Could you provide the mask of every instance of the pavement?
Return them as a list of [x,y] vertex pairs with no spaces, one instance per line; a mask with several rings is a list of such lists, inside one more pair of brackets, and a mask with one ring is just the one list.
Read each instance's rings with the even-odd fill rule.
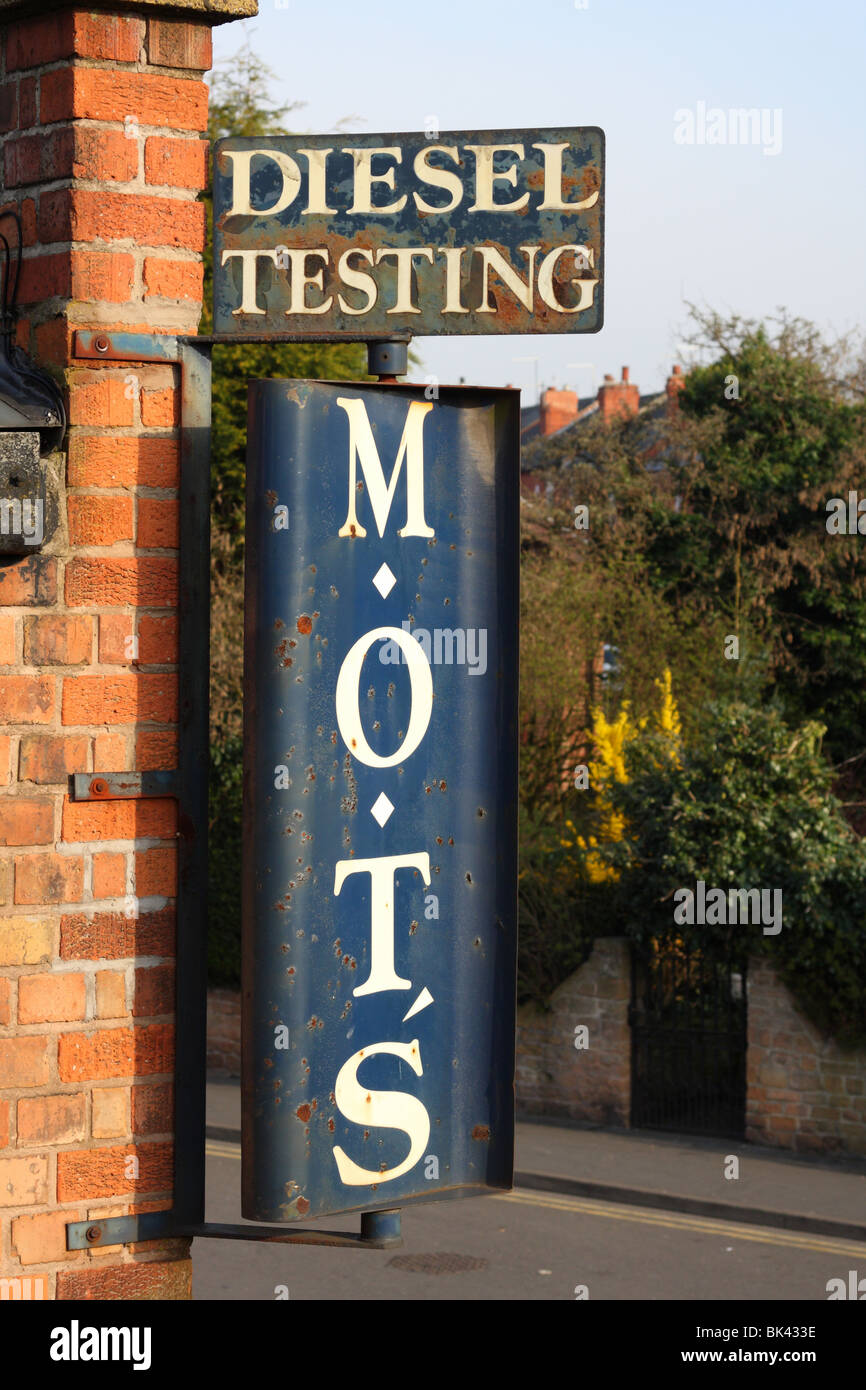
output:
[[[516,1125],[515,1187],[654,1209],[852,1240],[866,1240],[866,1159],[802,1156],[733,1140],[671,1135],[648,1131],[618,1131],[546,1121],[522,1120]],[[231,1144],[240,1142],[241,1109],[239,1081],[211,1078],[207,1088],[208,1138]]]

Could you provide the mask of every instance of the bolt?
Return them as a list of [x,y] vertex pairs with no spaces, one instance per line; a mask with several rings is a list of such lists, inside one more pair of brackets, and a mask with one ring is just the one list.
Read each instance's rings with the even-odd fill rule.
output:
[[90,788],[91,795],[96,796],[105,796],[108,792],[108,784],[103,778],[96,778],[91,781]]
[[101,1238],[101,1228],[95,1225],[88,1228],[86,1232],[86,1238],[88,1242],[94,1243]]
[[99,335],[94,340],[94,348],[99,352],[104,353],[108,351],[110,346],[110,341],[108,337],[104,335]]

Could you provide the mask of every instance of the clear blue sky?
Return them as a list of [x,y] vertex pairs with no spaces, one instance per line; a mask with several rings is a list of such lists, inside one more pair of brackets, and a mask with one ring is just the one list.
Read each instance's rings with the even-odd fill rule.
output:
[[[435,372],[442,380],[523,387],[525,401],[532,399],[535,366],[514,358],[537,356],[540,382],[592,391],[592,364],[597,378],[626,364],[643,392],[660,387],[680,352],[688,300],[760,318],[782,305],[834,332],[866,322],[866,7],[861,0],[725,0],[657,0],[544,0],[436,0],[436,4],[374,0],[370,3],[259,0],[259,17],[215,28],[215,63],[231,57],[249,33],[252,46],[276,74],[274,97],[306,103],[293,119],[293,129],[325,133],[350,116],[348,128],[368,133],[422,129],[432,114],[442,131],[600,125],[607,134],[606,325],[599,334],[416,340],[423,365],[412,375]],[[761,145],[675,143],[675,111],[697,111],[699,101],[707,107],[781,109],[781,151],[764,155]]]

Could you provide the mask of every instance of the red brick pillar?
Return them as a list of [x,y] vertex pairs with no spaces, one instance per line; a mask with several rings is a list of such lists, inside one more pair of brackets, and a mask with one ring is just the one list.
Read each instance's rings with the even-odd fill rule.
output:
[[198,196],[206,177],[207,90],[201,77],[211,62],[210,24],[255,9],[255,0],[207,0],[173,0],[168,21],[158,16],[159,0],[113,14],[97,3],[82,9],[0,1],[3,206],[19,209],[25,226],[19,343],[67,385],[70,428],[58,466],[61,526],[41,553],[0,563],[0,1279],[24,1279],[23,1296],[54,1298],[187,1298],[190,1293],[189,1242],[174,1240],[67,1253],[65,1223],[171,1206],[176,812],[173,799],[77,802],[69,798],[71,773],[171,769],[176,763],[179,384],[176,367],[74,362],[71,337],[76,328],[195,333],[200,314],[205,217]]

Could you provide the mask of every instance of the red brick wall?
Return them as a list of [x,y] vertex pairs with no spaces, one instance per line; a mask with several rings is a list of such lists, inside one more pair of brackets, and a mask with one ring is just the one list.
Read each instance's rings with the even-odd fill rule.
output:
[[208,21],[185,23],[65,9],[4,26],[0,51],[0,161],[3,206],[19,208],[25,225],[19,342],[68,385],[69,419],[62,528],[43,553],[0,566],[0,1275],[42,1275],[47,1298],[188,1298],[188,1244],[179,1240],[66,1254],[65,1222],[166,1207],[171,1203],[176,813],[173,799],[76,803],[69,799],[71,773],[173,768],[176,759],[179,383],[173,367],[72,362],[74,328],[195,332],[200,312],[205,209],[195,196],[205,183],[207,92],[201,73],[211,65]]
[[223,1076],[239,1077],[241,1073],[241,997],[239,991],[228,989],[213,989],[208,991],[207,1006],[207,1066],[210,1073]]
[[866,1051],[842,1051],[833,1040],[825,1038],[799,1011],[790,993],[764,962],[751,961],[748,980],[747,1139],[799,1151],[851,1152],[866,1155]]
[[[518,1011],[516,1090],[518,1113],[564,1118],[618,1127],[630,1124],[630,1035],[628,1016],[630,996],[630,958],[628,942],[618,937],[596,941],[590,958],[554,992],[549,1013],[524,1004]],[[577,1028],[586,1027],[586,1048],[575,1048]]]

